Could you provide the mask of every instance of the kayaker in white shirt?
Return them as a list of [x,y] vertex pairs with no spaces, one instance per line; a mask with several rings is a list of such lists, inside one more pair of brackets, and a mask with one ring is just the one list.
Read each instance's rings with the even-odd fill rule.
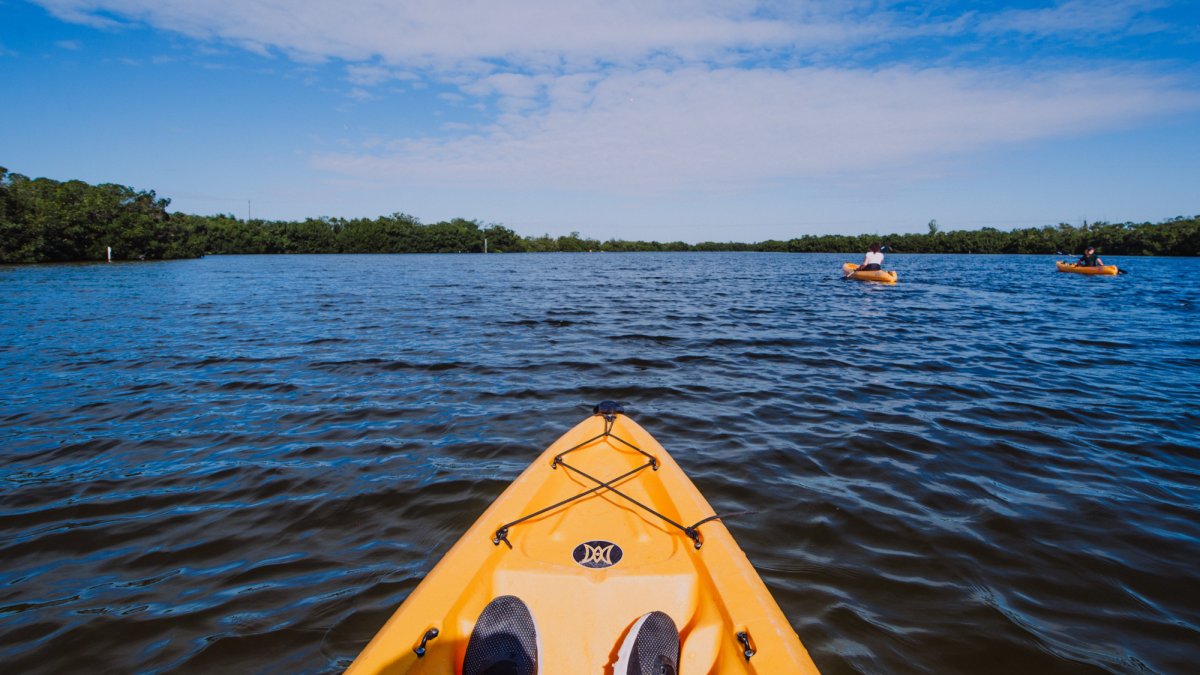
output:
[[870,246],[870,251],[866,253],[864,261],[858,268],[857,271],[870,271],[881,270],[884,257],[879,244],[875,243]]

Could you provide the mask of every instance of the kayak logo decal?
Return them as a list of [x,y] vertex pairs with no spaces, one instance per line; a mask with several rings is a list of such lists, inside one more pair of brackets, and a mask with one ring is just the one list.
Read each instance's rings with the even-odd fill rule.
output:
[[620,562],[623,557],[623,550],[615,543],[599,540],[594,540],[579,544],[573,551],[572,556],[575,562],[584,567],[595,569],[607,568],[615,565]]

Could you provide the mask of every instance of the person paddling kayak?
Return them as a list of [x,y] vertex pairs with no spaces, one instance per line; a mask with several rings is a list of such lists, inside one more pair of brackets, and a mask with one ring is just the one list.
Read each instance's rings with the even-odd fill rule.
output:
[[870,246],[870,250],[866,253],[863,264],[858,267],[856,271],[874,271],[881,270],[884,256],[878,243],[875,243]]
[[1095,246],[1088,246],[1085,250],[1084,254],[1076,261],[1076,266],[1087,267],[1098,267],[1103,266],[1103,262],[1097,257]]

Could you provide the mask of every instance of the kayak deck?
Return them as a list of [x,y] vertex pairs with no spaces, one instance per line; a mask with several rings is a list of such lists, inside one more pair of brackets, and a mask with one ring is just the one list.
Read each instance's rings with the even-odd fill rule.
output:
[[843,275],[849,278],[864,281],[872,281],[882,283],[893,284],[897,282],[898,276],[897,272],[893,270],[882,270],[858,271],[859,264],[849,263],[844,263],[842,267]]
[[[740,548],[699,491],[654,438],[624,414],[590,416],[555,442],[504,491],[419,585],[352,664],[347,673],[459,673],[473,625],[487,602],[501,595],[515,595],[527,604],[538,628],[542,673],[609,673],[622,637],[640,616],[656,609],[669,614],[681,633],[680,672],[686,675],[709,673],[817,673],[815,666],[796,634]],[[414,652],[432,627],[439,635],[427,641],[423,658]]]
[[1117,275],[1119,272],[1117,265],[1091,266],[1081,266],[1071,263],[1066,263],[1058,261],[1056,264],[1058,272],[1066,272],[1089,275],[1107,275],[1105,276]]

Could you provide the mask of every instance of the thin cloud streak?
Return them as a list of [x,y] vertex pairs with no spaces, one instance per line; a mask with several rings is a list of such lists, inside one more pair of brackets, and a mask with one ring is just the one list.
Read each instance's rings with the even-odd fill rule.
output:
[[717,3],[687,12],[668,2],[645,0],[590,0],[586,2],[547,3],[530,0],[499,3],[485,1],[382,3],[366,0],[353,0],[335,4],[319,1],[279,3],[229,0],[39,0],[40,4],[63,20],[113,28],[115,15],[203,40],[220,39],[245,47],[275,48],[291,56],[362,61],[377,58],[388,64],[447,70],[498,58],[537,67],[561,66],[601,58],[610,61],[631,61],[665,49],[695,56],[723,49],[791,44],[796,36],[784,22],[754,18],[753,3]]
[[1043,37],[1081,33],[1100,34],[1126,32],[1143,33],[1153,29],[1154,24],[1141,23],[1142,18],[1150,12],[1169,4],[1161,0],[1069,0],[1046,8],[1010,10],[983,18],[980,22],[979,31],[985,33],[1015,33],[1038,37]]
[[406,2],[295,0],[285,3],[256,0],[34,0],[62,20],[113,30],[126,21],[176,32],[201,40],[220,40],[263,55],[274,49],[298,60],[340,59],[353,63],[375,61],[383,65],[444,73],[494,70],[499,59],[508,67],[560,72],[592,69],[598,62],[628,65],[668,56],[686,63],[745,58],[747,51],[827,57],[860,47],[930,37],[1019,31],[1033,35],[1121,32],[1141,16],[1164,5],[1161,0],[1072,0],[1047,7],[986,13],[971,9],[943,16],[903,10],[887,2],[760,2],[721,0],[681,5],[665,0],[577,0],[550,4],[539,0],[432,2]]

